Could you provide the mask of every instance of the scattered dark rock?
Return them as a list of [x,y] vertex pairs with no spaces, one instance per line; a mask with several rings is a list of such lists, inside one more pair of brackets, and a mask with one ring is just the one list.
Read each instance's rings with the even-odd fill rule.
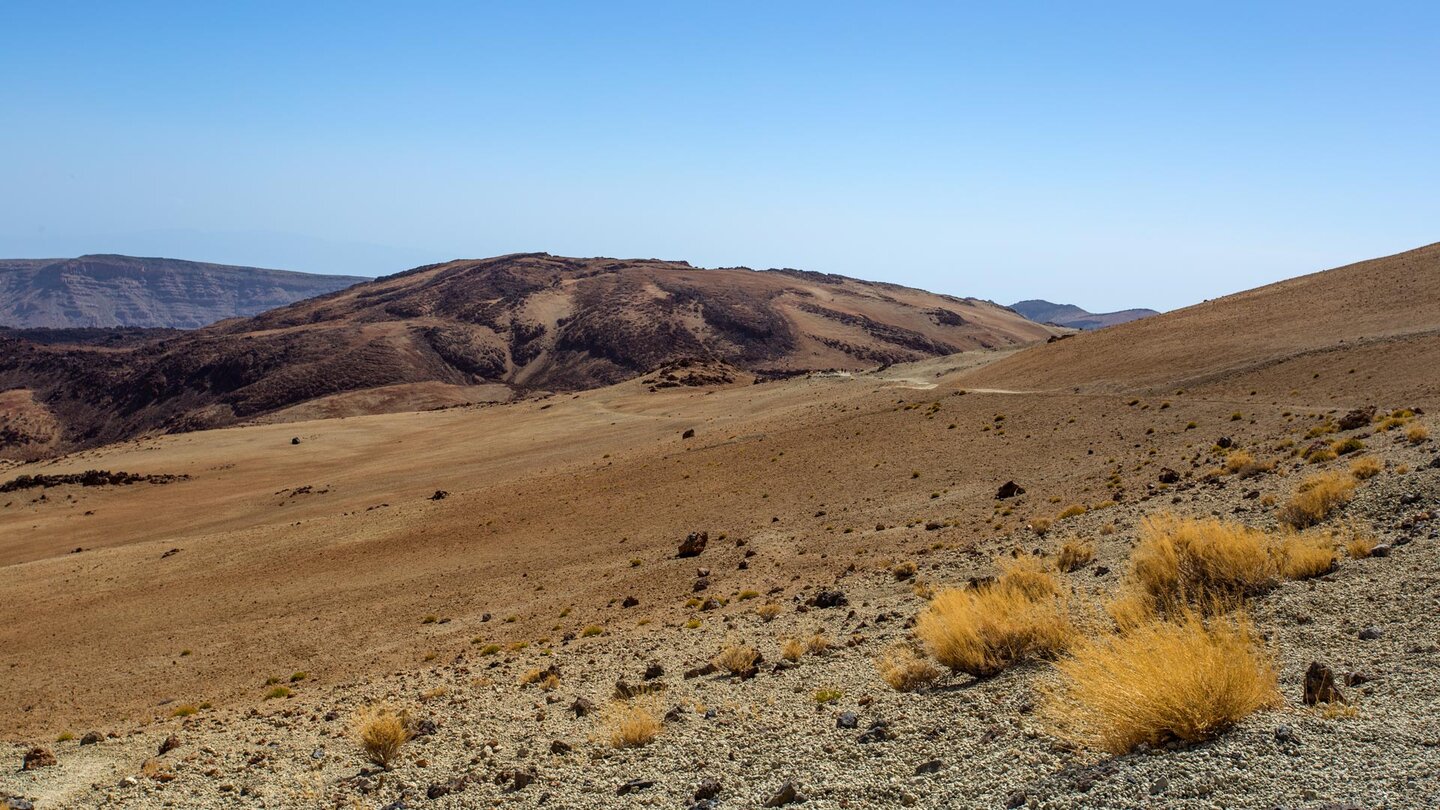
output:
[[1232,447],[1233,443],[1232,439],[1226,436],[1222,436],[1216,439],[1215,445],[1222,449],[1228,449]]
[[292,437],[290,444],[293,445],[298,445],[301,443],[301,439],[298,437]]
[[1370,550],[1369,557],[1379,557],[1381,558],[1390,556],[1393,548],[1387,544],[1378,544]]
[[856,713],[847,711],[840,714],[837,718],[836,723],[836,727],[842,729],[853,729],[858,728],[859,718]]
[[162,559],[168,558],[179,553],[183,550],[179,548],[172,548],[162,553],[161,558]]
[[103,740],[103,736],[99,732],[91,731],[82,736],[79,742],[79,745],[92,745],[97,744]]
[[57,764],[56,758],[49,749],[37,746],[30,749],[24,754],[22,762],[22,770],[32,770],[44,767],[53,766]]
[[28,800],[17,796],[7,797],[0,794],[0,806],[12,810],[35,810],[35,805]]
[[697,593],[703,591],[709,587],[709,581],[708,576],[701,576],[694,584],[691,591]]
[[1283,743],[1289,743],[1298,742],[1298,738],[1290,725],[1281,725],[1276,727],[1274,734],[1276,741]]
[[680,545],[677,554],[677,558],[685,558],[697,556],[703,552],[708,542],[708,532],[691,532]]
[[1378,640],[1383,636],[1383,632],[1380,628],[1373,626],[1367,626],[1359,632],[1358,637],[1362,640]]
[[864,732],[857,737],[857,743],[862,744],[867,744],[891,740],[895,737],[890,731],[886,722],[882,720],[877,720]]
[[538,774],[532,769],[513,768],[498,772],[494,779],[494,784],[501,785],[509,785],[507,789],[512,792],[521,790],[536,780]]
[[158,751],[158,755],[163,755],[179,747],[181,743],[178,736],[172,734],[166,737],[159,746]]
[[1153,796],[1162,794],[1169,789],[1169,783],[1168,778],[1162,776],[1151,785],[1149,789],[1149,794]]
[[664,668],[659,662],[652,662],[647,667],[643,675],[643,679],[648,681],[664,676]]
[[1180,474],[1176,471],[1167,467],[1160,469],[1158,479],[1160,483],[1169,484],[1173,484],[1179,482],[1180,478]]
[[689,669],[683,674],[683,678],[687,680],[712,674],[718,671],[718,667],[713,663],[708,663],[700,667]]
[[1303,700],[1306,705],[1312,706],[1318,703],[1342,703],[1346,702],[1336,686],[1333,672],[1330,668],[1318,662],[1312,661],[1304,676],[1303,687]]
[[65,485],[78,485],[88,487],[114,485],[126,485],[138,483],[164,484],[179,480],[186,480],[190,476],[162,474],[142,475],[122,471],[88,470],[81,473],[71,474],[52,474],[22,475],[10,481],[0,485],[0,493],[36,488],[47,488]]
[[1353,430],[1364,427],[1370,424],[1374,417],[1376,410],[1375,406],[1354,409],[1348,412],[1338,420],[1337,425],[1340,430],[1345,431]]
[[692,427],[691,429],[686,429],[682,434],[682,439],[689,439],[695,437],[695,431]]
[[849,605],[848,599],[842,590],[836,590],[822,590],[814,597],[809,601],[809,605],[818,608],[831,608]]
[[694,796],[694,801],[703,801],[715,798],[721,791],[722,787],[719,782],[713,779],[707,778],[701,781],[697,787]]
[[1025,494],[1025,489],[1012,480],[1000,486],[995,497],[997,499],[1006,499]]
[[621,604],[621,608],[631,608],[639,605],[639,600],[632,595],[626,597]]
[[429,499],[433,501],[438,501],[447,498],[449,494],[448,491],[442,490],[436,490],[432,496]]
[[1023,791],[1013,791],[1006,799],[1005,807],[1009,810],[1014,810],[1025,805],[1027,801],[1027,794]]
[[1096,566],[1093,570],[1093,576],[1100,577],[1106,575],[1110,573],[1110,569],[1106,566]]
[[932,759],[917,766],[915,770],[916,775],[932,774],[937,773],[944,768],[944,762],[939,759]]
[[780,789],[764,802],[763,807],[770,808],[779,807],[798,802],[803,802],[805,799],[798,791],[793,782],[786,782]]
[[583,697],[578,697],[569,707],[576,717],[584,717],[594,712],[595,706],[592,702]]
[[635,779],[627,782],[621,785],[617,788],[617,796],[623,796],[633,792],[648,789],[654,785],[654,780]]
[[550,750],[552,754],[561,755],[569,753],[573,750],[572,746],[565,742],[557,739],[550,744]]

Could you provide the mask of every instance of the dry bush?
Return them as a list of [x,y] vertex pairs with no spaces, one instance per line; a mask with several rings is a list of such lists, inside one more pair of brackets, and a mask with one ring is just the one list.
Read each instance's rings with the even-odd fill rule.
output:
[[1275,670],[1269,655],[1258,646],[1249,622],[1243,617],[1204,619],[1196,612],[1186,612],[1176,622],[1154,621],[1134,627],[1122,635],[1110,635],[1082,642],[1069,657],[1057,663],[1061,681],[1047,692],[1043,712],[1059,735],[1075,743],[1120,755],[1142,744],[1159,745],[1172,741],[1197,742],[1212,738],[1256,711],[1280,703]]
[[1003,559],[998,562],[1001,572],[996,584],[1007,589],[1019,591],[1029,598],[1034,599],[1053,596],[1061,592],[1059,583],[1048,569],[1043,558],[1031,554],[1018,557]]
[[831,648],[832,644],[828,638],[823,633],[817,632],[809,637],[805,642],[807,652],[813,655],[819,655],[825,653]]
[[650,708],[637,704],[623,705],[610,709],[602,718],[603,734],[613,748],[632,748],[647,745],[657,737],[663,728],[662,723]]
[[1418,424],[1414,424],[1406,431],[1406,438],[1409,443],[1414,444],[1420,444],[1426,441],[1429,437],[1429,431],[1424,425]]
[[1281,523],[1296,529],[1304,529],[1319,523],[1338,507],[1348,503],[1353,496],[1356,483],[1353,476],[1339,471],[1332,471],[1307,477],[1292,497],[1280,510],[1277,516]]
[[1353,437],[1349,437],[1332,443],[1331,450],[1337,455],[1347,455],[1358,451],[1364,449],[1364,443],[1359,438]]
[[1043,536],[1047,534],[1051,527],[1052,523],[1050,519],[1043,517],[1036,517],[1029,522],[1029,526],[1038,536]]
[[1355,531],[1345,545],[1346,554],[1352,559],[1359,559],[1368,558],[1377,544],[1376,538]]
[[388,770],[399,754],[401,747],[415,735],[408,712],[402,710],[398,711],[382,703],[362,709],[353,720],[353,732],[367,759],[373,763]]
[[740,644],[729,644],[712,659],[712,663],[718,668],[726,671],[732,675],[738,675],[748,671],[753,668],[761,656],[755,648]]
[[1239,473],[1244,469],[1255,464],[1255,460],[1252,454],[1245,450],[1237,450],[1228,454],[1225,460],[1224,469],[1231,474]]
[[1355,479],[1361,481],[1371,478],[1383,471],[1384,466],[1382,461],[1372,456],[1366,456],[1355,460],[1351,465],[1350,472]]
[[1338,555],[1333,541],[1329,537],[1310,535],[1291,534],[1283,538],[1276,546],[1280,574],[1286,578],[1294,580],[1305,579],[1325,574],[1334,570],[1338,561]]
[[895,690],[901,692],[911,692],[929,685],[941,676],[940,670],[931,664],[907,644],[898,644],[886,652],[876,663],[877,669],[883,680]]
[[1085,514],[1088,510],[1084,505],[1078,504],[1071,504],[1061,511],[1058,516],[1058,519],[1065,519]]
[[768,602],[757,606],[756,611],[757,615],[763,620],[767,622],[771,621],[779,615],[782,609],[780,605],[774,602]]
[[1091,562],[1094,556],[1094,548],[1091,543],[1082,541],[1066,541],[1056,556],[1056,567],[1063,572],[1071,572],[1079,569]]
[[1011,562],[994,584],[970,590],[948,589],[939,592],[919,618],[916,631],[931,656],[943,666],[978,677],[993,675],[1011,665],[1030,658],[1050,656],[1066,648],[1076,633],[1054,578],[1031,557]]
[[892,574],[897,581],[903,581],[911,578],[917,573],[917,565],[912,561],[905,561],[895,565],[891,570]]
[[1278,572],[1270,551],[1269,539],[1263,532],[1239,524],[1210,519],[1198,520],[1164,514],[1146,518],[1141,525],[1139,543],[1131,555],[1129,578],[1131,584],[1138,592],[1149,596],[1158,608],[1166,610],[1183,605],[1231,601],[1249,594],[1262,592],[1272,586]]
[[782,641],[780,653],[783,659],[789,661],[797,661],[804,655],[807,650],[807,645],[801,640],[794,638],[788,638]]
[[1124,632],[1153,620],[1155,616],[1155,601],[1150,595],[1132,586],[1126,588],[1122,593],[1104,604],[1104,609],[1119,631]]

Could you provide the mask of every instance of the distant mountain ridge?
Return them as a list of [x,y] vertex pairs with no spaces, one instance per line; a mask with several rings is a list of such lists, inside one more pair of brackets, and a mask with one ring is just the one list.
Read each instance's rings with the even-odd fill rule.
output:
[[1052,323],[1057,325],[1085,330],[1093,330],[1160,314],[1157,310],[1138,308],[1106,313],[1093,313],[1071,304],[1057,304],[1041,299],[1031,299],[1012,304],[1010,308],[1028,319],[1041,323]]
[[20,328],[93,328],[97,327],[198,328],[228,318],[249,316],[369,280],[364,277],[327,275],[169,259],[100,254],[67,259],[0,259],[0,326]]
[[888,284],[792,270],[708,269],[654,259],[565,258],[539,252],[424,266],[245,318],[120,345],[81,331],[68,342],[43,341],[0,329],[0,388],[24,391],[14,408],[37,412],[31,422],[59,426],[43,442],[44,448],[91,446],[148,432],[205,429],[265,417],[307,402],[320,409],[372,399],[393,410],[432,404],[437,389],[482,391],[494,399],[537,391],[576,391],[613,384],[686,362],[719,365],[761,378],[832,369],[856,370],[979,349],[1011,347],[1043,341],[1058,332],[998,305]]

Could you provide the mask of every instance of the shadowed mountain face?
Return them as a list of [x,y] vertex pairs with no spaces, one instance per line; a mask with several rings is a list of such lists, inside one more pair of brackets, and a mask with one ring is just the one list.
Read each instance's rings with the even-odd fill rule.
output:
[[1093,330],[1159,314],[1156,310],[1141,308],[1106,313],[1091,313],[1077,306],[1069,304],[1057,304],[1039,299],[1016,302],[1010,308],[1029,319],[1041,323],[1050,323],[1071,328],[1086,330]]
[[857,369],[974,349],[1007,347],[1046,339],[1053,331],[988,302],[937,295],[914,289],[794,270],[698,269],[682,263],[649,260],[569,259],[537,253],[422,267],[258,315],[135,346],[41,342],[0,333],[0,389],[24,389],[46,418],[32,414],[30,422],[60,425],[55,447],[91,446],[156,430],[177,431],[229,425],[323,398],[385,388],[385,410],[404,409],[405,392],[486,385],[488,390],[581,390],[618,382],[682,360],[719,364],[765,377],[829,368]]
[[299,300],[339,290],[368,279],[352,276],[324,275],[156,258],[139,258],[115,255],[90,255],[72,259],[0,260],[0,325],[23,328],[151,327],[198,328],[226,318],[249,316]]

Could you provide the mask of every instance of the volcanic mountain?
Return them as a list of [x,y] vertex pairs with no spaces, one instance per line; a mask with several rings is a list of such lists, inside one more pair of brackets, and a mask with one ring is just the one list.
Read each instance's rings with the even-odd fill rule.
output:
[[228,425],[308,404],[277,418],[413,409],[480,400],[506,400],[518,392],[582,390],[607,385],[679,363],[706,365],[705,375],[745,373],[769,378],[822,369],[855,370],[978,349],[1010,347],[1045,339],[1057,332],[989,302],[938,295],[906,287],[796,270],[699,269],[682,262],[565,258],[541,254],[520,254],[426,266],[240,320],[136,345],[102,346],[47,342],[0,334],[0,389],[25,389],[27,400],[50,416],[29,415],[27,424],[57,423],[62,435],[32,441],[58,447],[89,446],[157,430],[178,431]]
[[1050,323],[1067,327],[1085,330],[1092,330],[1127,322],[1159,314],[1156,310],[1140,308],[1104,313],[1092,313],[1073,304],[1057,304],[1041,299],[1031,299],[1012,304],[1010,308],[1029,319],[1041,323]]
[[70,259],[26,259],[0,260],[0,326],[31,328],[138,327],[199,328],[225,318],[249,316],[302,299],[339,290],[367,279],[354,276],[325,275],[157,258],[141,258],[117,255],[89,255]]

